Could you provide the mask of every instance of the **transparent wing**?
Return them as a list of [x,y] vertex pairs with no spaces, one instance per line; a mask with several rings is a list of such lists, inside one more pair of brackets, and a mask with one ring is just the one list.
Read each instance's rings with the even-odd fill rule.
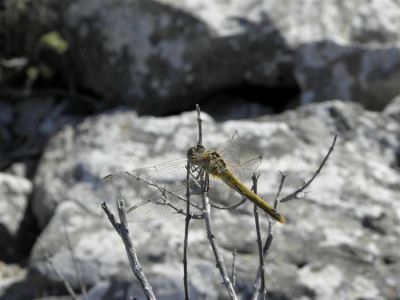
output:
[[[105,176],[103,181],[106,187],[106,198],[111,200],[124,199],[127,204],[129,221],[135,223],[143,223],[156,220],[162,220],[168,218],[183,218],[186,210],[186,179],[187,173],[186,166],[187,162],[186,158],[180,158],[174,160],[144,168],[115,173]],[[261,156],[248,157],[241,159],[240,144],[240,140],[238,131],[234,131],[232,135],[217,149],[226,162],[231,171],[241,180],[247,185],[251,185],[251,176],[261,163]],[[230,206],[241,200],[241,196],[227,186],[220,180],[211,178],[209,194],[212,199],[216,202],[223,203],[224,206]],[[200,186],[196,178],[199,170],[192,169],[189,179],[189,183],[191,194],[191,201],[192,213],[197,214],[201,214]]]
[[243,145],[247,143],[240,137],[238,129],[234,131],[226,141],[222,145],[217,148],[217,152],[222,156],[230,169],[242,180],[249,180],[254,172],[258,169],[262,161],[262,156],[258,155],[255,153],[245,153]]
[[[217,152],[219,153],[223,153],[227,154],[232,151],[237,152],[237,143],[240,136],[239,137],[239,132],[238,130],[234,130],[233,134],[232,132],[228,139],[217,148]],[[235,156],[239,154],[240,153],[233,153],[233,156]]]
[[[175,218],[184,217],[186,209],[186,177],[187,173],[186,166],[186,158],[182,158],[149,167],[143,168],[111,174],[104,177],[103,181],[106,188],[106,197],[113,200],[122,199],[126,201],[128,209],[128,221],[135,223],[141,223],[168,218]],[[191,190],[193,194],[198,193],[198,186],[195,179],[191,176],[189,181]],[[191,201],[193,209],[196,210],[196,197],[192,196]]]
[[[228,167],[244,184],[250,188],[252,184],[251,178],[254,172],[256,172],[262,161],[262,156],[254,153],[247,153],[242,149],[248,147],[241,147],[247,143],[240,136],[238,130],[235,130],[231,135],[217,150],[224,159]],[[229,188],[223,184],[213,184],[216,190],[216,197],[212,197],[218,201],[214,201],[216,207],[232,207],[239,203],[243,202],[241,196],[237,194],[237,192]]]

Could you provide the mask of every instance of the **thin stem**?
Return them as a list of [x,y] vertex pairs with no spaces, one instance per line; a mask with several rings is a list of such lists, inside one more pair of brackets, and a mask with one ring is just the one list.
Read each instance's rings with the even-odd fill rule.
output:
[[190,177],[190,164],[188,160],[186,168],[187,168],[186,185],[186,199],[187,203],[186,208],[185,227],[184,242],[183,256],[184,276],[184,284],[185,296],[185,300],[189,300],[188,280],[187,259],[188,239],[189,231],[189,227],[190,221],[192,217],[190,210],[190,187],[189,183]]
[[297,190],[281,199],[280,202],[286,202],[291,200],[297,198],[297,195],[307,188],[319,174],[332,152],[333,152],[337,138],[337,134],[336,133],[331,144],[330,148],[319,166],[311,178],[306,182],[298,189]]
[[[257,242],[259,257],[259,267],[258,272],[260,275],[260,283],[259,285],[257,280],[255,286],[255,293],[259,294],[260,292],[261,296],[261,299],[264,300],[265,298],[266,293],[265,280],[265,265],[263,251],[262,240],[260,226],[259,218],[258,209],[256,205],[254,205],[254,214],[255,222],[257,237]],[[254,172],[252,177],[253,185],[252,190],[253,190],[256,195],[257,193],[257,186],[259,175],[257,176]]]
[[231,273],[232,279],[232,283],[233,287],[236,287],[236,260],[237,254],[237,250],[236,247],[232,253],[233,258],[232,263],[232,275]]
[[280,201],[279,199],[280,195],[281,192],[285,181],[287,177],[287,174],[280,172],[281,176],[280,182],[274,202],[274,209],[276,210],[278,205]]
[[139,281],[141,285],[147,299],[155,300],[156,298],[153,292],[153,290],[145,275],[139,262],[137,257],[136,250],[129,236],[129,231],[127,221],[127,217],[125,205],[123,200],[119,200],[117,205],[118,209],[118,216],[119,214],[120,223],[117,223],[114,216],[110,210],[105,202],[102,203],[102,208],[106,214],[110,222],[121,238],[125,246],[130,265],[134,274]]
[[[187,203],[186,198],[171,191],[161,186],[154,182],[149,181],[141,177],[128,172],[126,172],[127,175],[132,177],[143,182],[148,185],[157,189],[160,193],[160,197],[163,202],[156,202],[157,198],[154,199],[153,203],[161,205],[165,205],[169,207],[177,213],[184,215],[186,215],[186,213],[183,209],[179,208],[171,203],[166,195],[170,195],[180,201]],[[144,201],[137,205],[133,206],[128,209],[128,213],[132,211],[141,205],[149,203],[148,201]],[[201,219],[203,218],[202,214],[192,214],[192,219]],[[191,206],[197,208],[195,209],[201,210],[202,208],[194,203],[189,202]]]
[[[267,237],[261,251],[264,262],[264,270],[265,268],[265,261],[269,250],[272,244],[273,238],[274,238],[272,230],[272,224],[271,220],[267,216],[268,226],[268,230]],[[252,297],[252,300],[257,300],[259,295],[259,292],[262,281],[262,273],[265,271],[261,268],[261,264],[257,271],[257,273],[254,285],[255,289],[254,293]],[[280,172],[281,176],[280,182],[274,202],[274,209],[276,209],[279,203],[279,197],[283,187],[285,180],[287,176],[284,172]],[[265,299],[266,294],[263,295],[264,299]],[[260,247],[259,249],[259,254],[260,252]]]
[[75,255],[74,250],[71,243],[68,232],[67,233],[66,227],[64,221],[62,222],[63,226],[63,229],[68,248],[70,252],[74,270],[75,272],[75,274],[80,286],[82,294],[85,300],[87,297],[87,292],[85,284],[83,282],[82,278],[81,273],[79,270],[78,263]]
[[62,273],[56,266],[53,261],[50,257],[47,251],[40,245],[44,254],[45,258],[48,263],[52,268],[65,287],[69,294],[70,294],[71,298],[75,300],[79,300],[80,299],[74,291],[71,285],[66,279]]
[[[208,180],[203,178],[202,183],[202,193],[203,211],[206,227],[207,232],[207,236],[213,251],[215,257],[216,265],[219,270],[225,286],[231,299],[237,300],[237,297],[231,282],[227,273],[223,258],[220,252],[213,229],[211,218],[211,209],[208,197],[207,196],[207,188],[206,183]],[[208,177],[208,174],[205,175]]]
[[199,133],[198,138],[199,136],[198,143],[196,144],[201,145],[202,145],[202,125],[201,112],[200,108],[198,104],[196,104],[197,115],[198,129],[198,135]]

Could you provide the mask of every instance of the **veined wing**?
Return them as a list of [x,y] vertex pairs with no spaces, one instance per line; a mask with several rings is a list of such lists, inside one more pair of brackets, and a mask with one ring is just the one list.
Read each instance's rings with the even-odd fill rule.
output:
[[[174,217],[172,218],[183,216],[186,208],[186,198],[185,194],[186,188],[186,165],[187,161],[185,157],[149,167],[115,173],[105,176],[103,180],[106,186],[107,194],[107,198],[115,200],[122,199],[126,201],[128,209],[128,221],[136,223],[140,223]],[[191,190],[196,191],[196,185],[193,179],[190,179]],[[195,203],[193,197],[191,202]]]
[[[239,134],[236,130],[235,132],[223,148],[220,154],[224,159],[229,169],[221,178],[231,189],[229,194],[232,194],[232,190],[234,190],[255,204],[265,212],[281,223],[285,223],[285,218],[274,209],[271,204],[257,194],[253,193],[251,189],[252,183],[248,182],[261,163],[263,157],[259,155],[245,160],[244,161],[240,159],[241,155],[239,146],[240,142]],[[234,197],[230,196],[228,197],[231,199]]]
[[232,172],[243,181],[249,181],[253,173],[257,170],[260,165],[262,161],[262,156],[254,153],[243,153],[241,147],[243,140],[240,136],[238,130],[235,130],[228,139],[220,146],[216,150],[223,158]]
[[[107,199],[124,199],[127,203],[129,213],[128,218],[132,223],[145,222],[173,217],[178,217],[184,214],[186,207],[186,168],[187,160],[185,157],[144,168],[110,174],[104,177],[104,182],[108,186],[106,195]],[[252,174],[259,165],[261,161],[260,155],[249,159],[240,160],[240,148],[238,147],[239,135],[236,130],[229,139],[219,147],[219,151],[226,161],[230,170],[239,178],[243,181],[250,179]],[[217,190],[217,196],[211,198],[218,199],[228,199],[224,206],[229,206],[241,200],[231,189],[227,189],[224,183],[217,179],[211,181],[210,196],[213,196],[213,190]],[[200,191],[198,182],[190,176],[191,201],[193,209],[193,213],[201,213],[201,200],[198,196]]]
[[[240,147],[247,143],[244,139],[240,137],[239,133],[236,129],[228,139],[215,150],[224,160],[228,168],[243,184],[249,188],[251,188],[252,184],[251,178],[254,172],[256,172],[262,161],[262,156],[243,151],[249,147]],[[210,195],[213,195],[212,199],[215,207],[223,208],[236,207],[243,202],[243,197],[239,195],[236,191],[228,187],[224,183],[214,184],[215,190],[211,189]]]

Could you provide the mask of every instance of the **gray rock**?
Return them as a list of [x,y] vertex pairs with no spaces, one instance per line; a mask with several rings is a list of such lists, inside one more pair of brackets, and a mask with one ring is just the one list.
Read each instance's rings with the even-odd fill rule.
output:
[[16,253],[15,245],[15,240],[17,236],[18,230],[23,219],[28,202],[28,197],[30,196],[32,189],[32,183],[28,180],[22,177],[18,177],[10,174],[0,173],[0,247],[2,250],[0,254],[0,260],[4,260],[15,259]]
[[16,162],[7,168],[6,172],[10,174],[14,175],[18,177],[27,177],[27,171],[28,167],[26,163],[18,162]]
[[27,204],[27,200],[32,190],[32,183],[28,180],[22,177],[18,177],[13,175],[4,173],[0,173],[0,222],[7,230],[11,235],[15,235],[18,229],[20,221],[21,221],[25,211]]
[[121,2],[107,1],[72,1],[62,4],[57,1],[42,0],[34,2],[30,11],[32,22],[32,31],[39,35],[51,24],[60,31],[70,45],[71,57],[74,61],[78,71],[81,84],[105,96],[132,104],[141,112],[159,114],[193,107],[196,101],[211,91],[225,87],[240,84],[244,81],[265,86],[291,86],[295,85],[292,69],[293,54],[265,15],[264,21],[265,26],[252,30],[242,30],[241,34],[221,35],[189,11],[175,6],[171,3],[125,0]]
[[13,114],[14,112],[13,107],[9,104],[5,102],[0,102],[0,125],[7,125],[7,126],[11,124],[13,118]]
[[10,125],[13,119],[14,115],[14,111],[13,107],[9,104],[5,102],[0,102],[0,150],[6,148],[6,145],[10,144],[11,138]]
[[286,0],[244,1],[216,2],[204,1],[196,2],[187,0],[176,2],[168,1],[169,4],[189,12],[197,17],[210,27],[213,31],[222,36],[239,34],[244,31],[266,27],[266,19],[269,18],[287,42],[293,46],[329,39],[343,44],[360,43],[398,43],[400,39],[399,29],[400,25],[400,4],[399,0],[347,1],[336,0],[326,1],[314,1],[304,0],[294,1]]
[[6,264],[1,261],[0,262],[0,295],[1,299],[11,299],[10,297],[6,298],[5,296],[7,293],[7,289],[14,284],[19,281],[23,281],[25,277],[26,273],[26,270],[21,268],[19,265],[13,264]]
[[361,43],[376,43],[374,44],[398,43],[400,36],[398,29],[400,25],[399,21],[400,11],[399,13],[400,2],[396,0],[382,1],[378,0],[368,1],[342,1],[338,0],[319,2],[306,1],[285,1],[285,5],[278,1],[272,1],[275,9],[271,14],[282,29],[287,40],[300,44],[329,39],[342,44]]
[[243,84],[280,88],[301,86],[303,101],[333,100],[337,98],[354,100],[374,109],[381,109],[399,90],[399,84],[400,0],[346,1],[337,0],[317,2],[308,0],[296,1],[267,0],[263,1],[152,1],[126,0],[117,2],[113,1],[74,0],[63,3],[52,0],[33,1],[29,11],[31,22],[28,44],[36,45],[38,38],[50,28],[56,28],[67,41],[79,84],[84,86],[106,97],[134,105],[138,111],[145,113],[162,114],[190,108],[213,91]]
[[399,95],[393,99],[390,104],[385,107],[384,114],[389,116],[397,120],[399,120],[400,118],[400,95]]
[[48,98],[40,98],[36,99],[27,99],[18,103],[16,107],[16,120],[14,124],[13,132],[19,136],[26,137],[33,137],[38,135],[39,131],[39,127],[41,123],[51,112],[53,108],[54,104],[54,99]]
[[[273,199],[279,180],[279,170],[287,172],[289,177],[283,191],[284,195],[296,188],[315,171],[330,145],[334,132],[339,134],[338,143],[330,160],[303,198],[280,204],[279,210],[288,218],[288,225],[274,225],[274,241],[267,260],[267,286],[272,299],[327,299],[350,298],[396,299],[399,291],[396,281],[400,265],[400,257],[396,249],[400,235],[399,227],[400,180],[398,156],[400,123],[398,119],[379,113],[368,112],[358,105],[335,101],[322,104],[313,104],[273,117],[266,117],[251,121],[233,121],[217,124],[203,114],[204,145],[216,147],[237,128],[241,137],[235,144],[244,158],[259,152],[265,157],[258,170],[261,174],[258,190],[268,200]],[[32,252],[30,266],[31,272],[37,272],[44,283],[55,284],[59,281],[54,272],[43,260],[43,248],[48,253],[55,264],[77,290],[79,286],[63,227],[68,234],[83,280],[95,295],[103,294],[108,300],[119,289],[127,293],[138,290],[131,282],[132,278],[122,243],[110,226],[99,205],[100,201],[114,199],[121,188],[128,202],[145,197],[150,191],[146,185],[126,179],[110,190],[99,179],[110,172],[152,165],[185,155],[187,149],[197,141],[196,114],[189,113],[167,118],[139,117],[130,111],[117,111],[87,119],[77,127],[67,127],[51,140],[44,154],[35,179],[36,191],[33,206],[35,214],[44,229]],[[139,215],[140,210],[132,212],[131,233],[145,272],[161,297],[168,299],[182,293],[182,249],[184,220],[176,215],[167,214],[161,207],[144,206],[146,214]],[[234,211],[212,210],[215,231],[228,267],[231,263],[233,249],[238,249],[237,266],[238,285],[236,290],[245,298],[249,297],[258,263],[251,203],[246,203]],[[193,220],[191,224],[189,256],[191,291],[196,295],[202,295],[211,299],[225,295],[204,230],[204,222]],[[164,174],[166,183],[177,180],[178,174]],[[236,201],[231,193],[223,202],[228,205]],[[158,211],[164,214],[162,218],[156,219],[149,217]],[[262,219],[263,232],[265,237],[266,221]],[[224,193],[209,194],[212,199]]]
[[374,110],[382,110],[394,97],[400,93],[400,47],[390,46],[375,48],[368,46],[343,46],[327,40],[326,42],[307,44],[299,48],[297,54],[296,72],[297,78],[302,90],[301,100],[304,103],[334,99],[353,100],[360,103],[366,108]]

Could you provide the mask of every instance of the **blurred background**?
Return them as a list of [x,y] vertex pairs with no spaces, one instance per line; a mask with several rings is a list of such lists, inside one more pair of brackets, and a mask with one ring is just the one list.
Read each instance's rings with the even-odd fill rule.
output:
[[[204,145],[216,148],[237,129],[240,134],[236,154],[246,156],[263,154],[263,162],[257,171],[261,174],[258,190],[267,199],[274,199],[282,171],[289,175],[282,196],[294,190],[313,174],[330,147],[334,134],[338,134],[337,145],[327,165],[303,197],[280,205],[280,210],[288,219],[288,225],[274,224],[274,240],[266,261],[268,299],[400,299],[400,0],[332,0],[162,1],[142,0],[1,0],[0,5],[0,299],[71,299],[64,282],[69,283],[78,296],[87,299],[143,299],[140,287],[130,270],[123,245],[98,205],[106,199],[101,178],[110,173],[151,165],[185,156],[187,149],[197,141],[196,102],[202,107],[204,122]],[[183,220],[174,218],[150,219],[144,222],[132,222],[133,235],[144,270],[160,299],[184,299],[182,273]],[[236,249],[237,294],[242,299],[251,299],[258,262],[258,257],[252,204],[247,203],[235,210],[214,210],[213,216],[217,238],[228,266],[232,263],[232,252]],[[189,243],[190,299],[228,299],[214,262],[202,221],[192,221]],[[137,187],[127,180],[121,188],[139,194],[148,187]],[[267,231],[267,222],[263,218],[263,238]],[[234,200],[224,198],[222,202],[229,205]]]

